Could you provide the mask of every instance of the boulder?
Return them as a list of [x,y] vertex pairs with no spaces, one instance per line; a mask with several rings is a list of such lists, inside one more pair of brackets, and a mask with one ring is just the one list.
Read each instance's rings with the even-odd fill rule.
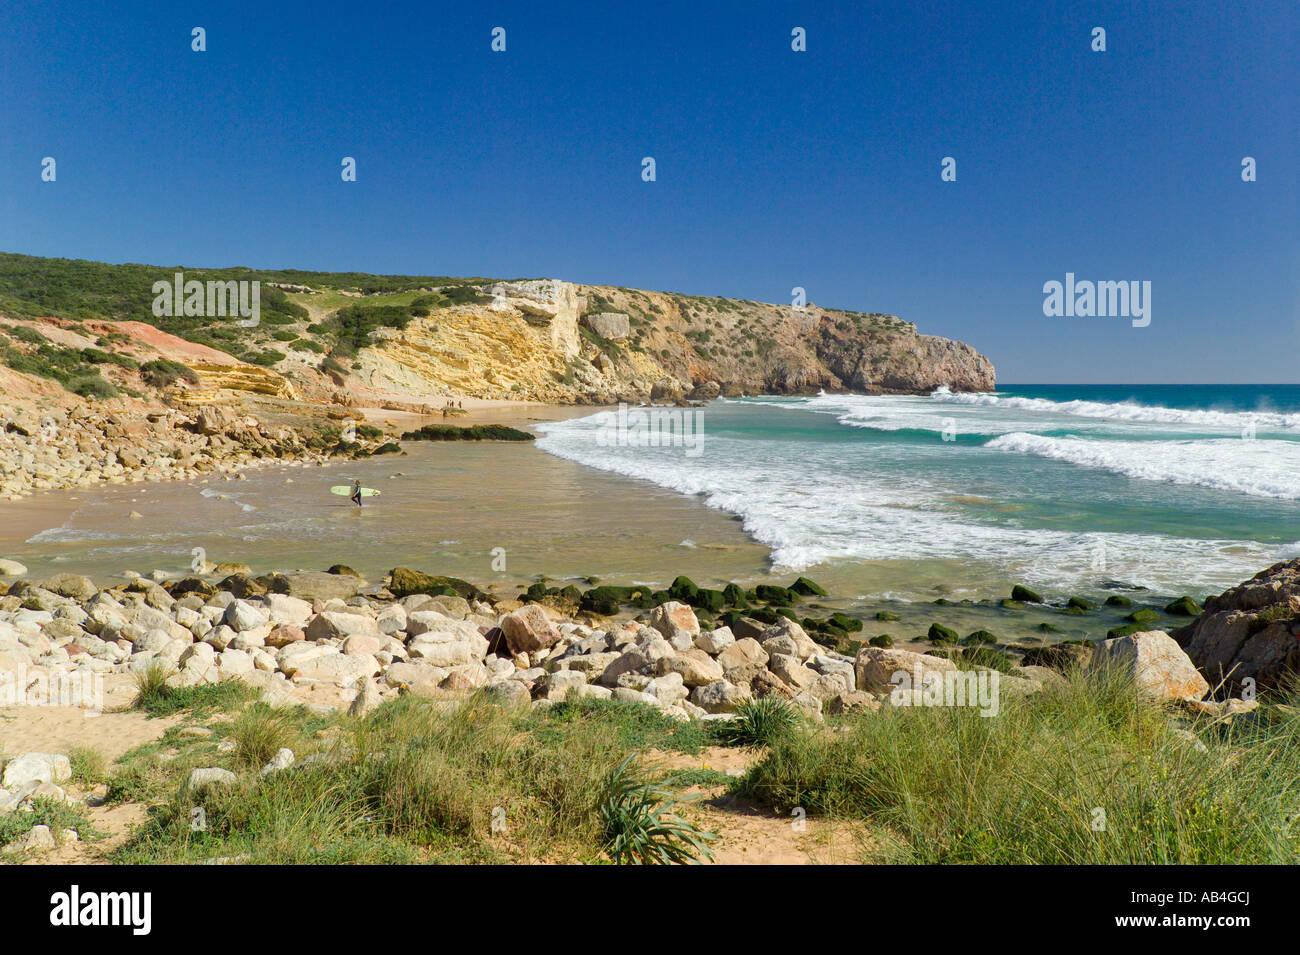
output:
[[535,604],[528,604],[502,617],[500,624],[508,646],[512,654],[527,653],[550,648],[560,639],[560,634],[543,608]]
[[59,783],[71,778],[71,765],[67,755],[38,752],[29,752],[9,760],[5,765],[3,777],[0,784],[4,789],[13,791],[26,786],[33,786],[43,783]]
[[695,637],[700,634],[701,628],[693,608],[686,604],[674,601],[669,601],[652,609],[647,616],[647,625],[660,632],[676,649],[684,649],[693,645]]
[[751,699],[752,694],[748,686],[736,686],[723,678],[710,683],[696,686],[690,694],[690,701],[708,713],[728,713],[735,712],[741,704]]
[[661,676],[668,673],[679,673],[687,687],[700,687],[723,679],[724,671],[722,666],[704,651],[697,648],[691,649],[659,658],[655,665],[655,673]]
[[769,656],[758,641],[752,638],[742,638],[727,646],[718,654],[717,661],[726,669],[752,665],[761,667],[766,666]]
[[182,788],[182,793],[186,795],[197,795],[210,789],[221,788],[232,786],[238,781],[235,773],[223,768],[209,767],[207,768],[194,768],[189,774]]
[[920,687],[927,674],[954,671],[958,669],[955,663],[948,659],[900,649],[864,646],[860,649],[855,661],[856,689],[868,692],[892,692],[896,685],[893,681],[894,674],[901,672],[909,672],[913,687]]
[[87,601],[96,596],[98,589],[90,579],[84,576],[64,573],[55,575],[44,581],[41,586],[45,590],[63,597],[80,601]]
[[1200,618],[1171,634],[1212,685],[1223,683],[1231,691],[1239,691],[1247,679],[1253,680],[1256,689],[1280,689],[1300,672],[1300,562],[1300,558],[1276,564],[1247,581],[1207,601]]
[[380,636],[376,621],[371,617],[358,614],[335,611],[322,611],[309,622],[304,632],[307,639],[315,641],[340,639],[355,635]]
[[1163,631],[1145,631],[1103,641],[1097,645],[1090,666],[1090,670],[1117,672],[1132,678],[1138,690],[1162,700],[1199,700],[1209,691],[1209,684],[1175,640]]
[[736,642],[735,638],[731,630],[724,626],[711,631],[702,632],[694,637],[694,645],[712,656],[716,656]]

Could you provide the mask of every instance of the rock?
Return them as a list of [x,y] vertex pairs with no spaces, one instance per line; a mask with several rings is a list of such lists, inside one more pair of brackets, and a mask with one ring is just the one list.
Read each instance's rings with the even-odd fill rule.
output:
[[757,640],[752,638],[741,638],[723,649],[717,656],[717,662],[726,669],[752,665],[761,667],[766,666],[769,658],[768,654]]
[[265,642],[266,646],[278,649],[287,646],[292,643],[304,641],[306,637],[303,630],[295,626],[277,626],[267,636]]
[[217,788],[223,788],[234,785],[237,781],[236,775],[232,772],[223,768],[210,767],[206,768],[195,768],[189,774],[182,788],[182,795],[198,795],[210,789]]
[[1027,648],[1021,661],[1025,667],[1041,667],[1064,673],[1076,667],[1085,667],[1091,662],[1094,652],[1094,645],[1088,641],[1077,643],[1060,643],[1042,647]]
[[530,693],[528,688],[523,682],[513,679],[505,679],[487,683],[483,688],[484,695],[492,701],[502,706],[511,707],[527,705],[530,699]]
[[308,601],[300,598],[282,594],[269,593],[263,598],[270,623],[276,627],[286,626],[303,627],[312,616],[312,604]]
[[711,655],[716,656],[736,642],[735,638],[731,630],[726,626],[710,631],[702,632],[694,637],[694,645],[698,648]]
[[679,673],[687,687],[698,687],[722,680],[724,671],[722,666],[704,651],[697,648],[659,658],[656,662],[656,674],[661,676],[667,673]]
[[[751,692],[755,698],[760,698],[774,697],[778,699],[788,700],[792,698],[794,694],[793,690],[782,680],[769,670],[763,668],[757,670],[750,683]],[[729,675],[735,671],[728,671]]]
[[816,672],[803,665],[797,656],[781,653],[772,654],[769,664],[770,671],[796,691],[803,690],[811,686],[818,676]]
[[383,650],[386,644],[386,640],[378,636],[369,634],[355,634],[344,639],[340,651],[345,654],[366,654],[373,655]]
[[356,595],[361,585],[361,581],[349,575],[335,575],[324,572],[304,571],[277,575],[276,580],[283,593],[307,601],[336,599],[347,599]]
[[689,396],[692,401],[711,401],[719,397],[722,392],[721,386],[717,381],[707,380],[697,383],[691,392]]
[[748,686],[736,686],[723,678],[704,685],[697,685],[690,695],[690,700],[708,713],[733,713],[746,701],[752,698],[752,694]]
[[0,559],[0,576],[11,577],[20,577],[28,574],[28,568],[20,562],[7,559]]
[[270,761],[261,768],[260,774],[263,778],[289,768],[293,765],[295,758],[293,751],[288,748],[280,748]]
[[1090,667],[1094,671],[1113,671],[1132,678],[1138,690],[1164,700],[1199,700],[1209,691],[1209,685],[1174,639],[1162,631],[1146,631],[1103,641],[1097,645]]
[[527,653],[550,648],[560,639],[560,634],[545,611],[537,604],[528,604],[502,617],[500,624],[508,646],[512,654]]
[[19,853],[41,853],[50,851],[56,848],[56,841],[53,833],[48,825],[38,824],[16,839],[7,846],[7,851]]
[[584,326],[601,338],[612,340],[620,340],[628,337],[630,333],[630,319],[628,314],[615,312],[603,312],[583,315],[581,321]]
[[694,639],[700,632],[700,626],[694,610],[689,605],[674,601],[670,601],[652,609],[647,616],[647,625],[660,632],[676,649],[684,649],[693,645]]
[[65,755],[39,752],[29,752],[9,760],[5,765],[3,777],[0,786],[7,790],[13,791],[45,783],[59,783],[71,778],[71,767],[69,758]]
[[1260,703],[1256,699],[1246,700],[1231,698],[1223,701],[1203,700],[1184,701],[1186,708],[1195,713],[1210,717],[1215,722],[1231,722],[1234,717],[1257,710]]
[[363,718],[379,707],[382,703],[382,699],[373,680],[367,679],[359,682],[359,690],[348,708],[348,715],[357,718]]
[[670,705],[686,700],[689,694],[685,686],[680,673],[673,672],[655,678],[647,684],[643,692],[657,700],[662,704]]
[[881,706],[881,702],[869,693],[855,690],[836,695],[825,701],[823,705],[823,712],[828,715],[844,715],[862,712],[873,712],[879,710]]
[[774,624],[766,628],[758,638],[758,642],[768,654],[781,653],[796,656],[801,662],[821,652],[822,648],[808,636],[801,625],[786,618],[782,618]]
[[227,625],[237,632],[248,631],[266,625],[268,621],[267,615],[257,608],[242,600],[236,599],[226,609],[224,620]]
[[46,580],[41,585],[43,589],[55,594],[72,599],[82,601],[87,601],[96,596],[98,589],[88,577],[71,574],[58,574]]
[[318,641],[336,640],[356,635],[380,636],[375,619],[365,615],[335,611],[322,611],[309,622],[304,632],[307,640]]
[[1231,692],[1241,692],[1245,680],[1253,680],[1255,689],[1281,689],[1300,672],[1300,558],[1276,564],[1242,583],[1207,601],[1202,615],[1189,625],[1171,634],[1185,650],[1191,660],[1214,686],[1223,683]]
[[892,680],[895,673],[904,672],[910,674],[912,688],[920,687],[927,674],[954,671],[958,669],[952,661],[945,658],[898,649],[865,646],[859,650],[855,663],[857,689],[868,692],[892,692],[896,685]]
[[566,698],[570,691],[576,687],[585,686],[587,682],[584,674],[573,671],[560,670],[548,674],[537,682],[540,693],[540,698],[558,702]]
[[1036,592],[1028,588],[1021,585],[1015,585],[1012,590],[1011,596],[1011,600],[1019,602],[1030,603],[1044,603],[1043,598]]

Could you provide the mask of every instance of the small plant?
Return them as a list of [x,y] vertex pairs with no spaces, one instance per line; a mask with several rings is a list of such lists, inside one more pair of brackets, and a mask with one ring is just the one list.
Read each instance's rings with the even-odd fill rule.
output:
[[87,747],[77,747],[68,752],[71,766],[72,778],[78,785],[88,788],[103,783],[107,780],[107,765],[104,755],[98,751]]
[[671,811],[680,803],[670,791],[653,781],[640,776],[634,766],[636,753],[625,759],[609,773],[598,810],[604,833],[604,849],[615,864],[685,864],[699,861],[699,855],[712,862],[713,854],[707,845],[717,834],[701,830]]
[[791,705],[774,696],[743,702],[737,710],[734,718],[722,723],[717,730],[718,737],[724,744],[757,748],[770,745],[778,737],[792,729],[798,722],[798,713]]
[[278,712],[259,702],[245,710],[235,721],[231,730],[231,737],[236,746],[235,757],[241,764],[255,768],[265,765],[281,748],[288,747],[296,741],[297,733],[290,713],[283,711]]
[[175,671],[156,659],[145,669],[134,674],[134,681],[136,688],[136,694],[132,702],[132,708],[152,711],[154,707],[163,701],[169,688],[166,682]]

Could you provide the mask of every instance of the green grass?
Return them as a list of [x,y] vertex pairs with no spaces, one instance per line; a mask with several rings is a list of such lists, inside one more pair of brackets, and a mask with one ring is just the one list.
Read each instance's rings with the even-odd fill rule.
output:
[[673,812],[680,803],[668,789],[653,779],[644,776],[635,763],[635,756],[628,756],[608,774],[598,810],[602,826],[603,848],[614,864],[680,864],[698,861],[700,857],[712,861],[713,854],[706,844],[717,836],[699,829]]
[[982,718],[975,708],[882,708],[881,712],[843,718],[832,730],[804,725],[778,738],[743,780],[740,791],[783,812],[800,805],[811,814],[863,820],[878,834],[877,861],[916,863],[1039,864],[1210,864],[1295,863],[1300,860],[1300,724],[1295,717],[1243,721],[1229,728],[1190,724],[1211,751],[1204,755],[1172,732],[1173,711],[1133,693],[1132,686],[1114,678],[1077,674],[1067,689],[1002,700],[1000,716]]
[[[710,739],[703,726],[671,720],[650,706],[591,699],[535,711],[508,711],[476,697],[452,712],[410,695],[388,702],[362,722],[343,716],[316,716],[302,707],[278,712],[256,703],[226,721],[210,724],[211,735],[194,737],[183,727],[171,727],[161,741],[141,747],[119,760],[110,784],[109,800],[150,803],[150,819],[112,858],[123,863],[188,862],[219,856],[249,856],[252,862],[286,864],[547,861],[608,861],[610,811],[648,824],[656,835],[634,838],[642,854],[672,859],[677,836],[694,830],[676,828],[670,795],[654,780],[642,809],[632,791],[611,803],[611,782],[620,763],[650,748],[697,753]],[[238,773],[238,785],[193,799],[180,796],[181,781],[197,766],[220,766]],[[283,744],[293,748],[299,762],[312,753],[327,755],[325,762],[261,778],[258,769]],[[195,806],[203,810],[204,827],[193,827]],[[225,739],[235,742],[233,749],[218,748]]]
[[778,738],[793,731],[799,723],[799,711],[784,701],[771,696],[760,699],[746,701],[739,706],[733,718],[714,726],[713,731],[718,740],[726,745],[741,746],[755,748],[772,745]]
[[34,800],[32,811],[17,811],[0,816],[0,846],[8,845],[38,825],[45,825],[55,832],[57,838],[59,830],[71,829],[76,831],[80,840],[92,840],[102,835],[91,826],[81,811],[62,802],[41,797]]
[[153,664],[147,669],[134,675],[137,690],[131,708],[143,710],[153,717],[167,716],[185,710],[200,716],[211,712],[228,710],[257,697],[259,692],[238,680],[220,683],[181,687],[169,686],[167,680],[175,671],[158,664]]

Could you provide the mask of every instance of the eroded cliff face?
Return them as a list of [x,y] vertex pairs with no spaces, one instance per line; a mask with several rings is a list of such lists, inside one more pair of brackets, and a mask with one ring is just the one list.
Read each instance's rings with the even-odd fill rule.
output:
[[351,371],[355,383],[374,392],[421,398],[464,396],[583,403],[769,393],[814,393],[821,390],[872,393],[927,393],[945,384],[955,391],[991,391],[996,383],[992,362],[965,343],[918,334],[914,326],[892,316],[692,296],[541,280],[485,285],[491,304],[444,307],[398,331],[382,329],[375,344],[360,351]]

